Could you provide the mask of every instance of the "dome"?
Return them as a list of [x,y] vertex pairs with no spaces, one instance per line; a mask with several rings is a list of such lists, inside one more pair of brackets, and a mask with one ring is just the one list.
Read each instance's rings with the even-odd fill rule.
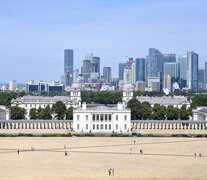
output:
[[134,88],[132,84],[128,83],[126,84],[124,84],[123,89],[124,90],[133,90]]
[[74,89],[81,89],[81,87],[79,83],[77,82],[75,82],[73,83],[71,88]]

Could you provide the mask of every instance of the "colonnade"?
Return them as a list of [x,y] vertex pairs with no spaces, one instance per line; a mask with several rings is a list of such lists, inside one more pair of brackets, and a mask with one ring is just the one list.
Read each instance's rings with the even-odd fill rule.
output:
[[160,130],[207,130],[207,121],[187,121],[189,120],[183,121],[179,120],[173,121],[165,120],[161,121],[157,120],[132,120],[132,129],[134,130],[138,129],[145,130],[151,129]]
[[5,121],[0,121],[0,129],[66,129],[71,130],[72,128],[72,121],[64,120],[9,120]]

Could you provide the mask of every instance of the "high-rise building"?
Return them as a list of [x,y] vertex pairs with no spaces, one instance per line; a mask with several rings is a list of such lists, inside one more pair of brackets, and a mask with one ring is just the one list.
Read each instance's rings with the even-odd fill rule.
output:
[[71,86],[73,82],[73,50],[71,49],[65,49],[64,52],[64,67],[65,81],[65,85],[67,86]]
[[163,57],[162,53],[158,50],[154,48],[150,48],[149,51],[149,55],[147,56],[146,69],[146,74],[147,78],[150,77],[157,77],[162,78],[163,70]]
[[176,54],[163,54],[163,61],[164,63],[171,62],[176,62]]
[[134,61],[131,66],[131,70],[132,76],[131,74],[132,79],[131,82],[134,86],[136,82],[136,64]]
[[85,60],[87,60],[92,61],[93,57],[93,54],[91,53],[87,53],[85,56]]
[[90,60],[83,60],[83,64],[82,73],[84,80],[85,83],[90,83],[91,71],[91,64]]
[[124,80],[123,78],[124,84],[132,84],[132,73],[131,68],[127,67],[124,69]]
[[99,79],[100,77],[100,57],[92,57],[91,66],[91,72],[94,73],[99,73]]
[[9,83],[9,91],[16,91],[17,85],[17,84],[16,80],[10,80]]
[[207,62],[205,62],[205,67],[204,78],[204,82],[207,83]]
[[176,82],[178,82],[180,74],[180,64],[176,62],[166,62],[168,63],[164,63],[164,75],[168,75],[166,74],[170,75],[170,76],[172,79],[173,83]]
[[111,78],[112,76],[111,67],[104,67],[103,70],[103,78],[105,83],[107,84],[111,84]]
[[204,83],[204,69],[199,69],[198,72],[198,83]]
[[143,58],[137,58],[136,61],[136,81],[145,81],[145,59]]
[[185,55],[181,56],[179,56],[178,61],[180,64],[180,79],[186,80],[187,78],[187,56]]
[[196,54],[196,53],[192,51],[188,51],[187,54],[187,84],[188,88],[194,91],[198,91],[198,54]]
[[138,91],[143,91],[141,92],[145,91],[145,82],[143,81],[136,81],[136,83],[135,90]]
[[154,77],[150,77],[152,78],[148,78],[148,87],[150,90],[151,91],[160,91],[160,78]]
[[163,89],[168,89],[170,93],[171,91],[172,88],[170,87],[172,87],[171,82],[171,76],[168,74],[164,74],[163,79]]
[[79,69],[74,69],[73,74],[73,82],[78,82],[79,74]]
[[124,70],[126,67],[126,63],[119,63],[119,81],[124,80]]

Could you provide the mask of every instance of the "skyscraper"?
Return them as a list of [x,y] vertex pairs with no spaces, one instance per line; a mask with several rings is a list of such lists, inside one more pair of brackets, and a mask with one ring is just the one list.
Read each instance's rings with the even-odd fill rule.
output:
[[163,54],[163,61],[164,63],[169,62],[176,62],[176,54]]
[[84,80],[85,83],[89,83],[90,82],[91,72],[91,65],[90,60],[83,60],[83,64],[82,73]]
[[164,75],[170,75],[170,76],[172,79],[173,83],[176,82],[178,82],[180,74],[180,67],[179,63],[175,62],[166,62],[168,63],[164,63]]
[[204,72],[205,70],[204,75],[204,82],[207,83],[207,62],[205,62],[205,68]]
[[64,52],[64,67],[65,81],[65,85],[67,86],[71,86],[73,82],[73,50],[71,49],[65,49]]
[[111,67],[104,67],[103,70],[103,78],[105,83],[107,84],[111,84],[111,75],[112,77]]
[[163,79],[163,89],[168,89],[169,91],[170,93],[171,91],[171,86],[172,88],[171,83],[171,76],[168,74],[164,74]]
[[119,63],[119,81],[123,80],[124,78],[124,70],[126,67],[126,63]]
[[9,83],[9,91],[16,91],[17,85],[17,84],[16,80],[10,80]]
[[187,54],[187,84],[188,88],[194,91],[198,91],[198,54],[196,54],[196,53],[192,51],[188,51]]
[[100,76],[100,57],[92,57],[91,66],[91,72],[99,73],[99,78]]
[[178,61],[180,64],[180,79],[186,80],[187,78],[187,56],[185,55],[181,56],[179,56]]
[[157,77],[162,78],[163,70],[163,57],[162,53],[158,50],[154,48],[149,48],[149,55],[147,56],[146,69],[146,74],[147,78],[150,77]]
[[136,61],[136,81],[145,81],[145,59],[143,58],[137,58]]
[[136,64],[134,61],[131,66],[131,70],[132,76],[131,74],[132,78],[131,82],[134,86],[136,82]]

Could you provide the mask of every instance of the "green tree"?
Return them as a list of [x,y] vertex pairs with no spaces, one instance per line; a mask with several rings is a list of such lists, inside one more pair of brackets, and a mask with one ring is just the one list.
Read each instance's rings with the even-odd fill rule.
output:
[[142,116],[142,119],[145,120],[150,120],[152,117],[152,110],[151,105],[147,102],[143,102],[141,106],[142,114],[141,112]]
[[183,105],[180,110],[180,120],[189,120],[189,116],[190,114],[189,109],[187,109],[186,105]]
[[127,107],[131,109],[131,119],[134,120],[140,120],[142,116],[141,112],[142,114],[141,103],[135,98],[133,98],[128,102]]
[[50,120],[52,119],[52,115],[51,117],[52,111],[49,105],[48,105],[44,108],[43,108],[39,114],[39,119]]
[[69,120],[73,120],[73,107],[72,106],[66,110],[66,119]]
[[198,106],[207,106],[207,95],[205,94],[198,94],[200,95],[196,95],[192,100],[192,104],[191,105],[192,109],[193,109]]
[[64,119],[66,110],[66,108],[65,104],[61,101],[57,101],[52,107],[53,113],[54,111],[57,115],[57,119],[62,120],[60,119]]
[[23,108],[21,108],[17,106],[13,106],[10,108],[11,112],[11,119],[15,120],[24,119],[25,119],[26,110]]
[[16,98],[18,96],[14,93],[12,92],[8,93],[10,92],[0,92],[0,105],[9,106],[11,105],[11,100]]
[[38,112],[36,108],[31,108],[29,113],[30,119],[35,119],[33,120],[38,119]]
[[178,120],[179,118],[179,108],[175,108],[172,106],[168,106],[166,112],[166,116],[167,120]]
[[155,104],[153,108],[153,112],[152,117],[154,120],[165,120],[166,118],[166,107],[164,106],[160,106],[159,104]]

